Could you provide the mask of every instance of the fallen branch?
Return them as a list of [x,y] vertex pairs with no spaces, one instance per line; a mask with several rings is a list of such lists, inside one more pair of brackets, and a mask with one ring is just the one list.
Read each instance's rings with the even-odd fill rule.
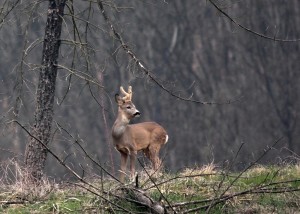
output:
[[151,197],[146,194],[146,192],[140,189],[124,187],[123,186],[122,191],[126,192],[126,193],[128,197],[122,198],[120,199],[124,199],[131,203],[133,203],[139,206],[142,206],[148,209],[147,212],[158,214],[164,214],[166,211],[164,207],[158,202],[154,201]]
[[171,206],[170,202],[168,200],[161,191],[160,189],[156,184],[156,183],[152,178],[149,173],[144,166],[140,160],[138,159],[139,162],[143,169],[146,173],[151,182],[153,183],[155,187],[158,191],[160,194],[160,195],[166,202],[172,210],[174,214],[175,213],[176,214],[176,212]]
[[29,202],[25,201],[0,201],[0,204],[3,206],[9,205],[20,204],[24,204]]

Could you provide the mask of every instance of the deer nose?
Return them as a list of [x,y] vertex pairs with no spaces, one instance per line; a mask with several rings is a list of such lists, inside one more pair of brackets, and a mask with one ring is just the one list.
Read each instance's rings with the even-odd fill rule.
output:
[[135,117],[138,117],[142,114],[138,111],[136,111],[134,114]]

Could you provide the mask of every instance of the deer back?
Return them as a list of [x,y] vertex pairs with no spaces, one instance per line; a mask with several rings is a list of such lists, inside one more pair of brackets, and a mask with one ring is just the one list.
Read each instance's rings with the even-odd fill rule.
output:
[[144,123],[140,123],[129,125],[128,127],[130,134],[131,141],[134,146],[135,150],[139,151],[147,148],[151,145],[155,145],[160,146],[166,143],[167,141],[167,134],[164,128],[155,122],[142,122]]

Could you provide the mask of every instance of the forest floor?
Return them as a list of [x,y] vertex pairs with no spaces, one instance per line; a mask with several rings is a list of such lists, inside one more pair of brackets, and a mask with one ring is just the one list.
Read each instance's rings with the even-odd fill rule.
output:
[[175,174],[167,173],[157,173],[151,176],[149,171],[140,172],[139,180],[123,186],[114,179],[104,177],[89,179],[87,183],[77,182],[70,182],[59,184],[54,184],[46,179],[40,187],[29,187],[19,182],[8,185],[0,185],[0,213],[152,213],[258,213],[300,213],[300,164],[295,165],[275,166],[263,166],[257,165],[240,172],[232,172],[220,169],[212,164],[201,168],[187,169]]

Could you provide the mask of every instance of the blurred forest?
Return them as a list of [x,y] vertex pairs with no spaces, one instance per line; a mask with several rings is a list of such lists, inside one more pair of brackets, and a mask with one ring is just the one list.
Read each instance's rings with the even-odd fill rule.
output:
[[[137,0],[122,1],[118,0],[105,1],[105,8],[112,22],[127,44],[144,64],[168,90],[181,96],[205,102],[216,102],[220,104],[206,105],[183,101],[172,96],[153,82],[148,76],[141,72],[137,65],[120,46],[117,40],[105,22],[96,2],[92,1],[68,1],[64,17],[54,112],[53,135],[50,148],[75,167],[89,167],[75,142],[79,142],[89,154],[110,170],[113,165],[119,168],[119,153],[110,146],[110,129],[116,116],[117,109],[113,97],[119,90],[119,86],[133,85],[133,101],[142,114],[134,123],[153,120],[164,126],[168,132],[169,142],[161,152],[166,170],[172,171],[213,162],[221,165],[227,160],[232,160],[242,145],[235,163],[236,170],[252,161],[254,157],[276,141],[279,137],[284,137],[268,156],[264,157],[263,163],[276,163],[284,161],[290,161],[290,157],[300,158],[300,127],[299,123],[300,97],[300,41],[291,42],[275,41],[255,35],[240,28],[225,17],[208,1],[191,0],[187,1]],[[48,1],[1,1],[0,46],[1,50],[0,65],[0,147],[1,151],[0,162],[15,157],[22,161],[28,137],[25,131],[10,121],[17,120],[29,130],[33,122],[36,89],[40,65]],[[269,37],[285,40],[300,39],[300,2],[296,0],[285,1],[281,0],[251,0],[241,1],[219,0],[214,2],[240,24]],[[49,155],[46,167],[48,176],[61,177],[65,175],[65,170]]]

